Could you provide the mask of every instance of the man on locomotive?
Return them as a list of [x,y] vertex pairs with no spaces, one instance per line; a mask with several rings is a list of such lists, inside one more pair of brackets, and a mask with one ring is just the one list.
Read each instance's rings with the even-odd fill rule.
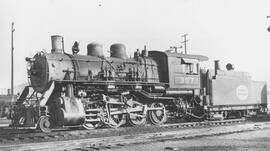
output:
[[80,50],[79,47],[79,43],[76,41],[75,41],[72,47],[72,53],[73,55],[78,54]]

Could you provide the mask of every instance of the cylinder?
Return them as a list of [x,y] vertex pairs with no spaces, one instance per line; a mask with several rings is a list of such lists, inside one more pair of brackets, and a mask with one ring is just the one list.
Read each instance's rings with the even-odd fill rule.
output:
[[89,56],[102,57],[104,56],[103,51],[103,47],[102,45],[98,43],[93,42],[87,45],[87,55]]
[[214,67],[215,71],[215,75],[217,75],[218,70],[220,70],[219,60],[215,60],[214,62],[215,68]]
[[110,50],[110,56],[113,57],[122,59],[126,59],[128,58],[126,52],[126,48],[124,44],[116,43],[118,44],[115,44],[111,45]]
[[64,50],[64,41],[62,36],[58,35],[55,35],[51,36],[52,47],[51,52],[52,53],[62,53],[64,52],[63,48]]

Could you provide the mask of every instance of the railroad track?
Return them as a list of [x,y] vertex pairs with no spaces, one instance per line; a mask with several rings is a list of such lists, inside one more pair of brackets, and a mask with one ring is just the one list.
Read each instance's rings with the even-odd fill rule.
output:
[[240,119],[232,119],[228,120],[216,121],[211,121],[195,122],[179,123],[172,124],[168,124],[160,125],[160,127],[164,127],[173,128],[171,127],[180,128],[194,127],[209,126],[215,126],[229,124],[233,124],[240,123],[246,121],[245,117]]
[[6,129],[7,133],[3,132],[0,135],[0,145],[17,144],[41,142],[60,141],[80,139],[95,138],[99,138],[113,136],[130,135],[148,133],[162,132],[171,131],[175,131],[180,129],[197,128],[211,126],[218,126],[223,125],[238,124],[246,121],[243,119],[230,119],[232,120],[214,121],[193,122],[181,123],[174,123],[166,124],[158,126],[148,125],[140,127],[122,127],[115,129],[108,128],[104,128],[89,130],[59,130],[54,132],[48,133],[42,133],[31,130],[28,131],[24,129],[22,130],[18,130]]
[[[127,148],[131,145],[135,145],[142,144],[158,142],[163,141],[175,141],[185,139],[190,139],[198,137],[203,137],[228,134],[245,132],[249,131],[253,131],[259,129],[270,129],[270,122],[258,122],[254,123],[245,123],[229,125],[204,127],[199,128],[195,129],[191,128],[185,129],[177,129],[168,131],[147,133],[133,134],[135,135],[129,134],[118,136],[109,136],[96,138],[92,138],[78,139],[76,141],[72,140],[56,141],[34,143],[22,144],[0,145],[0,150],[60,150],[104,150],[110,150],[123,148]],[[169,148],[168,146],[165,148]]]

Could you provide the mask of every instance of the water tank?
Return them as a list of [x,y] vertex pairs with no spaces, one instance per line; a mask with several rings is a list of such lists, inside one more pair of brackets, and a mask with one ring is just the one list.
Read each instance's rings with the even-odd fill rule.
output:
[[113,57],[122,59],[126,59],[128,58],[126,52],[126,48],[124,44],[116,43],[118,44],[112,44],[110,48],[110,56]]
[[51,36],[52,47],[51,52],[52,53],[62,53],[64,52],[63,48],[64,46],[64,41],[62,36],[58,35],[55,35]]
[[93,42],[87,45],[87,55],[89,56],[102,57],[104,56],[103,52],[103,48],[101,44]]

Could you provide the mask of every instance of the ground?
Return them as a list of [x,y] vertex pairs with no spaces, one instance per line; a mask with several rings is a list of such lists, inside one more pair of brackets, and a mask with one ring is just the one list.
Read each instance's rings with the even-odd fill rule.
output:
[[121,151],[125,151],[129,150],[130,151],[134,150],[145,151],[192,151],[196,150],[203,151],[232,151],[230,150],[245,151],[249,150],[256,151],[265,151],[270,150],[270,131],[269,129],[267,130],[259,130],[240,133],[236,133],[232,134],[216,136],[203,137],[190,139],[173,141],[160,142],[145,144],[127,146],[123,148],[115,149]]
[[[14,135],[16,137],[2,139],[3,144],[0,148],[0,150],[62,150],[91,150],[89,151],[101,150],[134,151],[132,150],[147,151],[198,151],[239,150],[257,150],[261,151],[270,150],[270,123],[268,119],[267,122],[253,122],[249,121],[242,123],[238,123],[227,125],[216,125],[192,128],[191,127],[185,128],[171,127],[171,129],[165,125],[165,127],[136,127],[113,129],[100,129],[89,131],[87,133],[87,138],[82,137],[74,139],[76,135],[86,134],[86,131],[81,130],[71,131],[60,131],[47,134],[43,133],[31,133],[31,135],[24,135],[21,133]],[[64,140],[61,138],[65,136],[70,139]],[[101,135],[94,135],[96,131]],[[108,136],[102,136],[108,132]],[[169,131],[161,131],[165,129]],[[146,131],[150,133],[142,133]],[[25,143],[20,144],[21,141]]]

